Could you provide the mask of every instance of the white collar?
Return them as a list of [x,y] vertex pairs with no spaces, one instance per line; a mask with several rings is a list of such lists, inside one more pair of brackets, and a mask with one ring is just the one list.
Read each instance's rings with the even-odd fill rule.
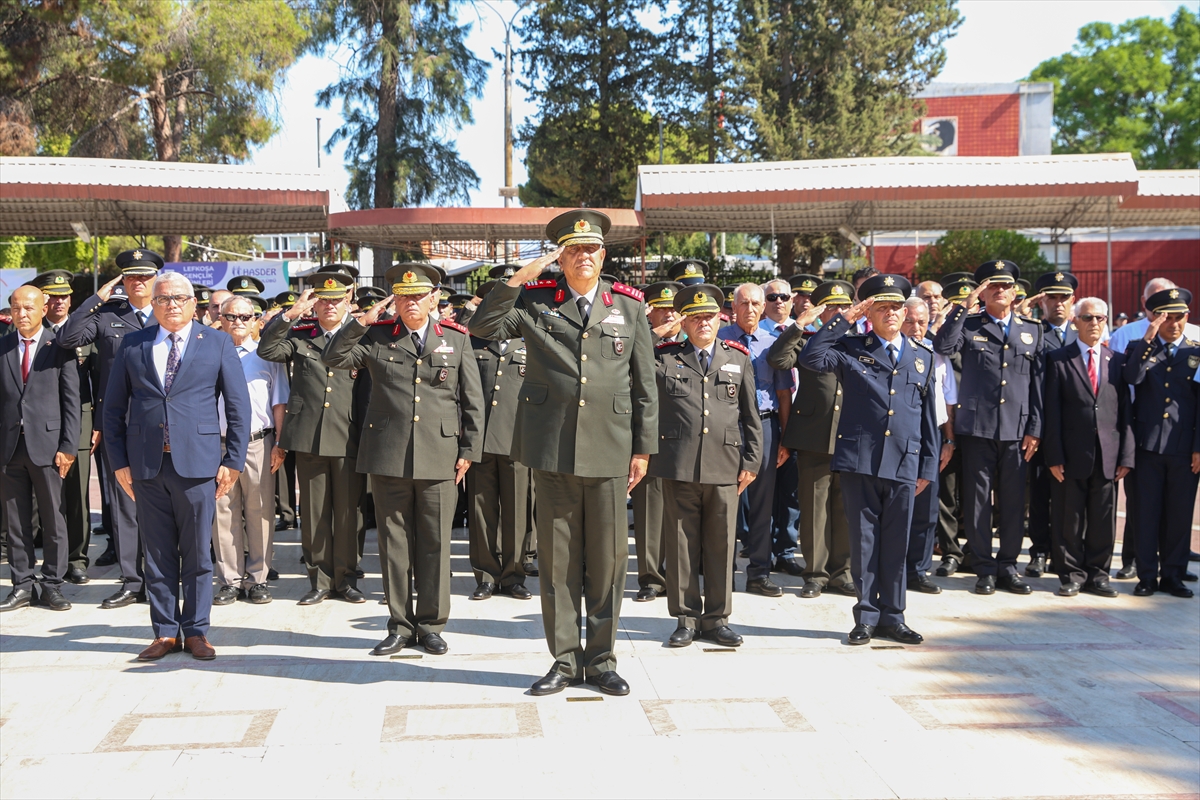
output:
[[884,344],[885,347],[890,345],[896,347],[898,355],[903,352],[904,338],[905,338],[902,334],[898,333],[895,339],[891,341],[886,340],[877,332],[873,330],[872,332],[880,342]]
[[252,352],[256,352],[259,343],[251,337],[249,335],[241,345],[235,345],[235,348],[239,348],[244,350],[248,353]]
[[430,317],[426,317],[425,322],[420,329],[415,330],[409,329],[408,326],[401,321],[410,337],[414,333],[418,333],[422,345],[426,340],[427,333],[430,326]]
[[1094,346],[1090,347],[1084,343],[1082,339],[1077,339],[1077,344],[1082,354],[1086,356],[1087,352],[1094,352],[1098,358],[1100,352],[1101,343],[1099,340]]
[[1186,337],[1182,335],[1177,339],[1173,341],[1169,342],[1165,341],[1161,336],[1156,337],[1166,346],[1169,345],[1173,345],[1178,348],[1183,342]]
[[[44,326],[39,324],[36,329],[35,333],[29,338],[33,341],[35,350],[40,347],[40,343],[45,333],[48,329]],[[26,338],[17,330],[17,337],[23,342]]]
[[1002,327],[1007,327],[1011,322],[1013,316],[1011,311],[1003,318],[997,318],[993,316],[988,312],[985,311],[992,320]]
[[[189,321],[177,334],[181,341],[185,342],[189,341],[191,330],[193,326],[193,321]],[[170,332],[165,328],[160,325],[155,340],[155,344],[159,344],[166,341]]]
[[590,306],[594,304],[595,299],[599,286],[599,282],[597,282],[589,292],[581,295],[568,284],[568,288],[574,300],[576,300],[581,296],[585,298]]

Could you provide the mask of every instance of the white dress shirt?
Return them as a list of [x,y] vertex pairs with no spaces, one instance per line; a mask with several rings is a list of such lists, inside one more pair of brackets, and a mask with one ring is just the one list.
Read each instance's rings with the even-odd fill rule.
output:
[[430,325],[430,319],[428,316],[422,327],[416,330],[409,329],[407,325],[404,326],[408,336],[411,340],[412,334],[418,333],[421,344],[419,350],[423,350],[425,346],[427,336]]
[[156,322],[151,305],[149,304],[141,308],[135,308],[130,300],[130,306],[142,321],[142,327],[146,327]]
[[[31,368],[43,335],[46,330],[44,326],[39,325],[32,337],[28,337],[33,341],[30,347],[32,351],[29,357]],[[24,363],[25,351],[26,349],[25,338],[18,330],[18,365]]]
[[568,285],[568,288],[574,301],[578,304],[578,297],[584,297],[587,302],[587,309],[589,317],[598,289],[599,283],[597,283],[588,293],[584,294],[579,293]]
[[[264,361],[257,353],[258,343],[249,337],[243,344],[235,346],[240,359],[251,402],[251,434],[256,434],[265,429],[275,427],[273,406],[286,404],[290,396],[290,389],[285,363]],[[225,415],[224,396],[218,402],[221,435],[225,435],[227,427]]]
[[[154,364],[160,384],[165,388],[165,377],[168,358],[172,343],[167,339],[171,332],[160,326],[152,348],[152,355]],[[193,324],[190,320],[177,334],[179,338],[178,345],[179,358],[181,363],[188,343]]]

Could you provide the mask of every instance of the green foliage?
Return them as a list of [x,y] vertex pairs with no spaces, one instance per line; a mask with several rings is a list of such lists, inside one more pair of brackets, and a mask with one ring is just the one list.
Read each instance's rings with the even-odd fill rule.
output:
[[[17,245],[0,244],[0,268],[35,268],[39,273],[54,269],[63,269],[73,272],[88,272],[92,271],[93,253],[92,244],[85,244],[82,240],[58,241],[63,237],[3,237],[0,242],[21,242]],[[100,262],[102,266],[109,261],[109,240],[101,236],[97,241]]]
[[1181,5],[1170,21],[1147,17],[1130,20],[1118,26],[1097,22],[1083,26],[1070,53],[1042,62],[1030,75],[1029,80],[1049,80],[1055,84],[1054,113],[1054,153],[1130,152],[1140,169],[1193,169],[1200,165],[1200,15]]
[[965,230],[948,232],[919,254],[916,260],[915,271],[918,280],[936,280],[949,273],[959,271],[972,272],[983,263],[999,259],[1011,260],[1020,267],[1022,277],[1031,281],[1039,275],[1052,269],[1052,264],[1041,254],[1038,242],[1017,232],[1004,230]]
[[239,235],[209,236],[187,236],[188,242],[182,251],[181,260],[190,262],[205,261],[229,261],[248,260],[257,247],[252,237]]

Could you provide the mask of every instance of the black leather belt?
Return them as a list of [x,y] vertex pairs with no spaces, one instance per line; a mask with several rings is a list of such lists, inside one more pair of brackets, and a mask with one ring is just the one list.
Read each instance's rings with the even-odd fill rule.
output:
[[771,410],[767,411],[758,411],[760,419],[766,419],[776,414],[776,410]]
[[268,435],[274,433],[274,428],[265,428],[257,432],[251,434],[249,441],[252,442],[260,440],[264,438]]

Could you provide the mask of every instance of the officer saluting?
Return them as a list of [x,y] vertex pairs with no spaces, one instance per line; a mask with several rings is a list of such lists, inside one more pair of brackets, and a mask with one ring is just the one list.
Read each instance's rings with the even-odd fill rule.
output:
[[[687,341],[659,343],[655,355],[659,405],[659,452],[651,457],[648,476],[660,479],[666,516],[663,524],[668,608],[679,624],[667,643],[674,648],[690,645],[698,633],[701,639],[736,648],[743,638],[728,627],[733,589],[732,562],[739,494],[755,477],[762,455],[762,434],[751,361],[747,350],[740,343],[716,340],[723,294],[716,286],[703,284],[682,287],[673,304],[682,316]],[[703,606],[700,591],[700,574],[704,575]]]
[[[925,345],[900,333],[907,312],[903,305],[912,287],[903,276],[880,274],[866,279],[857,290],[863,300],[834,318],[810,339],[798,357],[798,366],[820,372],[836,372],[844,389],[844,401],[831,468],[839,473],[851,539],[851,572],[860,597],[854,608],[855,625],[847,641],[852,645],[866,644],[876,635],[906,644],[920,644],[924,638],[905,625],[906,591],[906,557],[914,496],[927,488],[937,474],[940,450],[935,405],[939,398],[933,387],[933,352]],[[862,335],[845,335],[863,315],[869,319],[873,332]]]
[[[559,214],[547,227],[547,234],[560,248],[530,263],[484,297],[470,324],[472,335],[495,340],[524,337],[528,348],[527,372],[514,435],[512,457],[535,470],[542,610],[546,636],[556,663],[530,690],[535,696],[556,693],[581,677],[607,694],[627,695],[629,686],[616,672],[615,646],[620,605],[628,561],[626,494],[644,478],[650,454],[657,451],[658,423],[652,347],[640,291],[599,278],[604,259],[603,237],[611,223],[607,216],[590,209]],[[553,261],[560,261],[564,274],[557,280],[531,280]],[[587,647],[580,642],[581,594],[586,597]]]
[[[357,461],[357,471],[370,474],[376,509],[380,553],[389,612],[388,636],[372,650],[372,655],[389,655],[410,644],[419,644],[429,653],[440,656],[449,650],[441,635],[450,611],[450,551],[451,525],[457,499],[457,485],[481,452],[484,418],[479,373],[473,363],[467,331],[453,322],[433,320],[430,315],[438,300],[436,285],[441,278],[432,264],[402,263],[388,270],[386,277],[392,288],[394,300],[376,305],[359,320],[346,321],[325,350],[322,361],[335,369],[369,369],[372,383]],[[398,319],[376,322],[393,302],[399,307]],[[413,590],[418,595],[414,609]]]

